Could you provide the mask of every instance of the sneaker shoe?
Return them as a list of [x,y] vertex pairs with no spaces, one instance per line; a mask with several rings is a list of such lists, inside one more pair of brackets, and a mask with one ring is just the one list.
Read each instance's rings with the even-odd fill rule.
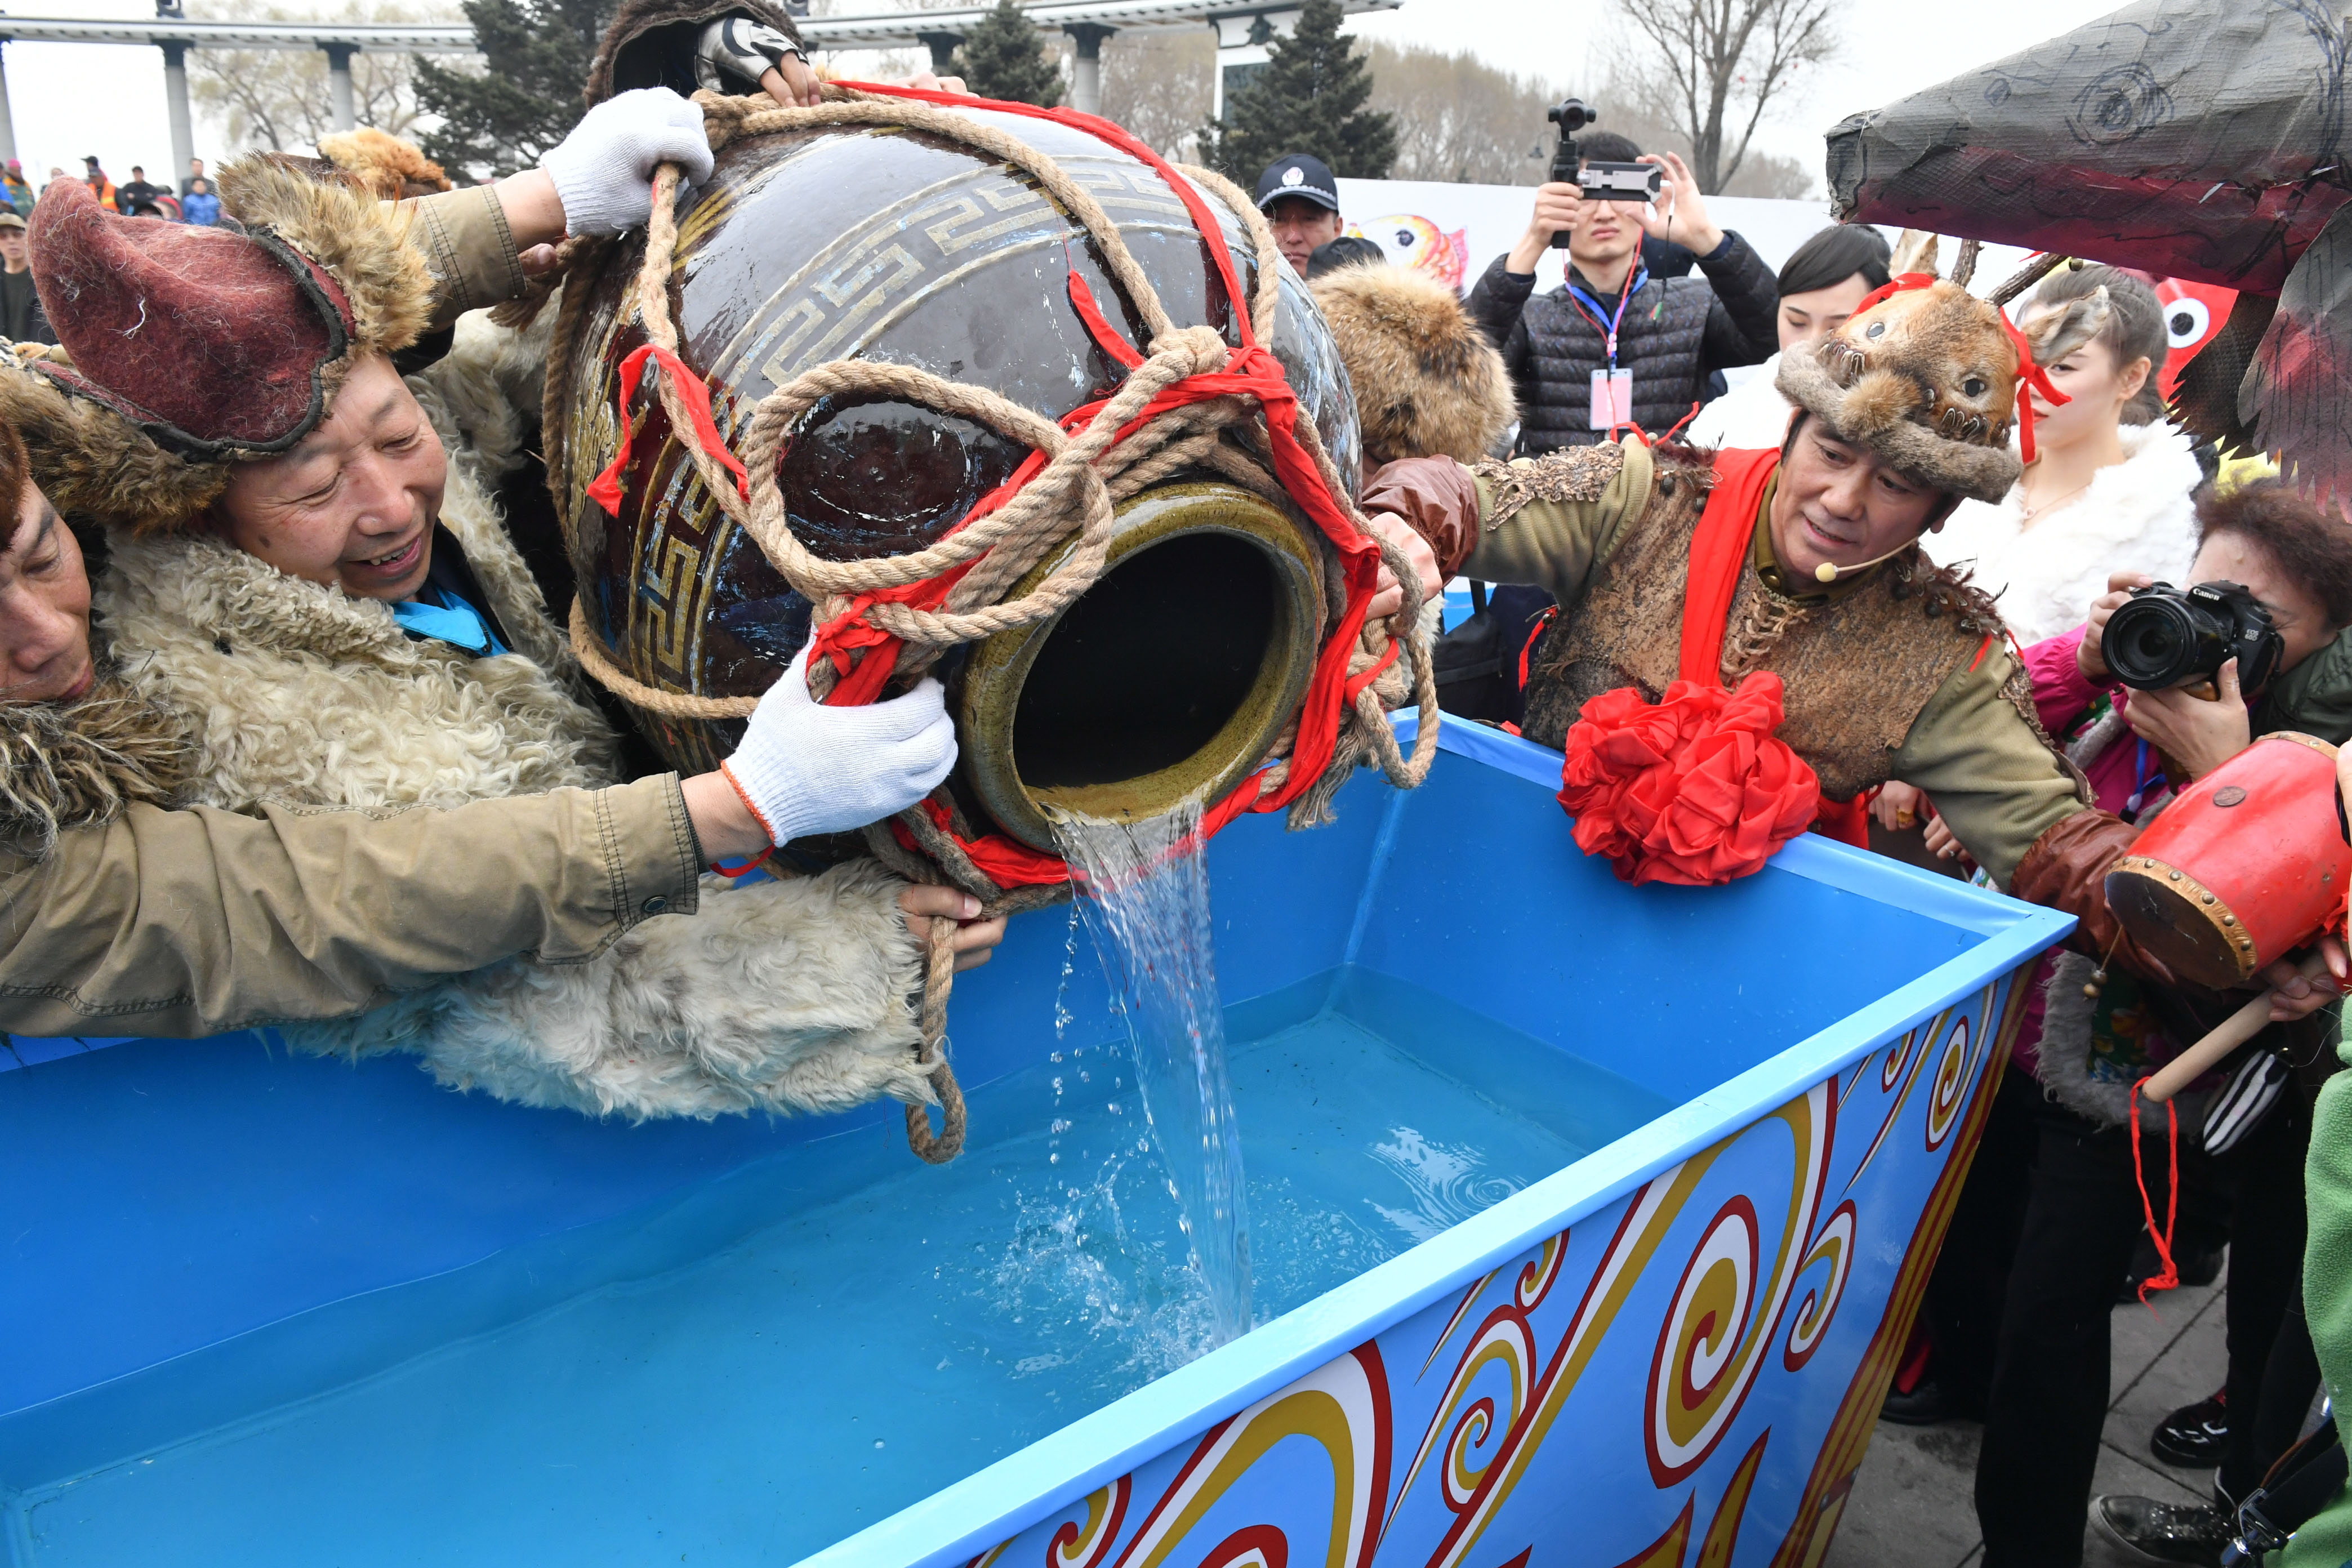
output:
[[2109,1495],[2094,1499],[2089,1515],[2101,1532],[2145,1563],[2196,1564],[2217,1568],[2235,1534],[2232,1523],[2219,1509],[2202,1505],[2172,1504],[2138,1497]]
[[1933,1377],[1923,1380],[1907,1393],[1891,1388],[1882,1406],[1881,1418],[1895,1424],[1913,1426],[1933,1426],[1958,1418],[1980,1419],[1982,1411],[1965,1407],[1960,1401],[1948,1394]]
[[2220,1466],[2230,1429],[2224,1394],[2218,1392],[2205,1401],[2172,1411],[2156,1426],[2148,1444],[2155,1456],[2168,1464],[2189,1469],[2214,1469]]

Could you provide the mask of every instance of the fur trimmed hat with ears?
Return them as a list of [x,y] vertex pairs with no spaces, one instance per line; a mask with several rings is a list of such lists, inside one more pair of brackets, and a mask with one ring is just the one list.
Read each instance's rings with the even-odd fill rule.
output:
[[317,145],[322,159],[360,181],[380,201],[396,201],[448,191],[453,184],[441,165],[425,157],[418,147],[373,127],[362,127],[320,138]]
[[1358,405],[1366,457],[1372,463],[1443,455],[1469,465],[1486,458],[1517,413],[1506,364],[1452,290],[1427,274],[1380,262],[1341,267],[1316,278],[1309,286],[1332,331]]
[[429,321],[433,287],[423,260],[374,197],[345,175],[325,178],[284,158],[249,157],[221,174],[223,211],[236,223],[210,228],[109,213],[77,182],[54,182],[37,205],[29,231],[35,283],[63,351],[24,369],[0,369],[0,413],[25,435],[36,479],[60,510],[81,520],[145,531],[182,525],[210,503],[226,483],[231,462],[284,453],[320,422],[355,363],[408,346]]
[[1820,419],[1842,439],[1871,447],[1908,478],[1942,492],[1997,504],[2018,481],[2023,466],[2009,443],[2022,384],[2093,337],[2105,323],[2108,306],[2105,289],[2040,315],[2021,333],[1992,303],[1971,295],[1961,284],[1933,279],[1933,237],[1916,251],[1918,269],[1900,276],[1824,340],[1782,355],[1775,386],[1792,405]]

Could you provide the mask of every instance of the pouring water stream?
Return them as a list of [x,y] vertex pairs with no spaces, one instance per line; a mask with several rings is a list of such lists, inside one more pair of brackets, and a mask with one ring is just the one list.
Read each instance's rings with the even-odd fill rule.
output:
[[1214,967],[1207,871],[1198,833],[1203,810],[1197,798],[1165,815],[1132,823],[1063,816],[1055,821],[1056,837],[1080,884],[1079,907],[1128,1027],[1139,1097],[1178,1205],[1192,1262],[1208,1289],[1217,1344],[1246,1333],[1251,1322],[1251,1269],[1242,1154],[1227,1065],[1223,1017]]

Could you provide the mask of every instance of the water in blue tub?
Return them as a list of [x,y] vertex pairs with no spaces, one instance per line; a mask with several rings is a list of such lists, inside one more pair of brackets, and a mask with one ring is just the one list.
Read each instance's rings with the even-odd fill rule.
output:
[[[463,1271],[331,1307],[340,1345],[446,1322],[438,1347],[256,1415],[18,1496],[10,1506],[19,1562],[43,1564],[201,1563],[277,1564],[789,1563],[839,1540],[1168,1372],[1217,1342],[1219,1325],[1137,1098],[1134,1063],[1118,1019],[1077,1017],[1034,1066],[973,1093],[971,1147],[953,1166],[928,1169],[871,1133],[790,1149],[661,1210],[544,1243],[565,1249],[564,1279],[533,1243]],[[1257,1321],[1289,1310],[1663,1111],[1656,1097],[1538,1041],[1381,975],[1350,968],[1222,1011],[1243,1167]],[[283,1374],[300,1345],[267,1329],[202,1352],[216,1387]],[[603,1272],[581,1283],[582,1247]]]

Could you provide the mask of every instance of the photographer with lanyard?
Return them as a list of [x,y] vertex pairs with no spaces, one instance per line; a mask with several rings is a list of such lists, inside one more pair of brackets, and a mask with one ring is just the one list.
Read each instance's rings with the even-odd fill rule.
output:
[[[1642,162],[1661,167],[1664,183],[1655,202],[1584,199],[1579,185],[1553,182],[1538,188],[1529,226],[1511,250],[1490,266],[1469,296],[1469,308],[1510,368],[1523,416],[1517,452],[1528,456],[1599,442],[1631,426],[1661,437],[1690,416],[1714,371],[1761,363],[1778,349],[1774,276],[1746,240],[1714,226],[1694,177],[1678,155],[1644,155],[1623,136],[1598,132],[1578,139],[1584,163]],[[1695,252],[1700,277],[1664,277],[1643,263],[1644,237]],[[1537,264],[1560,231],[1568,233],[1568,276],[1561,289],[1538,297],[1534,291]]]

